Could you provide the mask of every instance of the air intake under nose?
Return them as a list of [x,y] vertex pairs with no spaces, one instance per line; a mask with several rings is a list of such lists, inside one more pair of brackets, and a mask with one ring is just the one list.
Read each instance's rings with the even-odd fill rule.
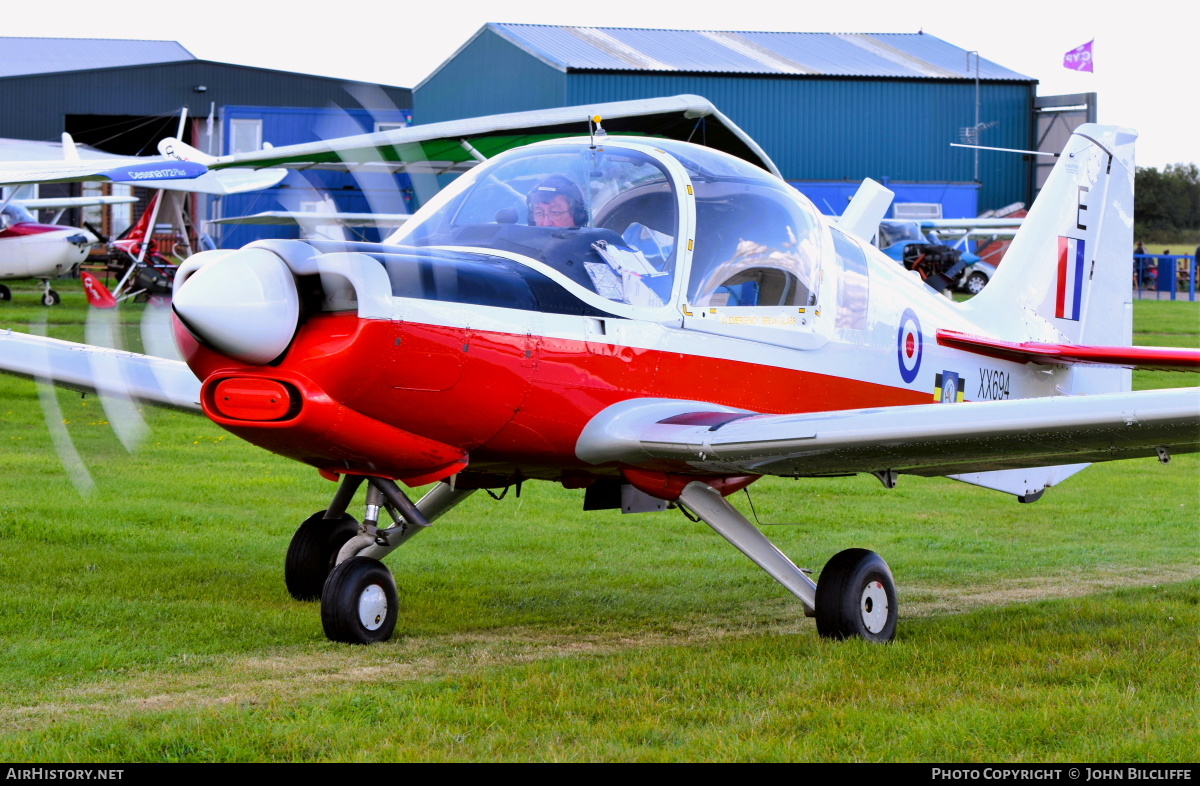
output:
[[298,327],[299,299],[294,277],[285,263],[273,253],[262,249],[244,249],[230,252],[203,252],[214,256],[175,289],[172,307],[195,337],[230,358],[251,364],[262,365],[275,359],[287,349]]

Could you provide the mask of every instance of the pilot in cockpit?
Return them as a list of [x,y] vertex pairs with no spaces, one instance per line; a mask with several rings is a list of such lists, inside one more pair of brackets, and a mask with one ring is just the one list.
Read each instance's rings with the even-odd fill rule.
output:
[[587,226],[588,216],[579,188],[568,178],[558,175],[554,175],[544,179],[529,192],[526,200],[529,214],[528,222],[530,226],[570,228]]

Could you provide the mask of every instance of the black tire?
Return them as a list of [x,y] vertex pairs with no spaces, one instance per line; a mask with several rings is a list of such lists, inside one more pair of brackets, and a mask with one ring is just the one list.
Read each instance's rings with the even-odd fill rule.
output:
[[988,283],[988,278],[985,274],[978,272],[974,272],[968,278],[964,285],[964,289],[971,295],[976,295],[980,293]]
[[10,301],[12,296],[10,288],[8,286],[0,284],[0,302],[5,302]]
[[816,592],[816,623],[818,632],[822,637],[840,639],[855,637],[884,644],[894,638],[897,624],[898,608],[893,577],[885,561],[877,554],[868,550],[855,548],[842,551],[829,560],[820,574]]
[[319,511],[303,522],[292,537],[285,561],[285,581],[288,591],[296,600],[315,601],[320,599],[327,578],[334,567],[338,553],[344,544],[358,534],[358,522],[352,516],[343,515],[341,519],[327,520],[323,518],[325,511]]
[[54,290],[50,289],[43,294],[42,301],[43,305],[48,307],[58,305],[61,301],[60,295]]
[[380,561],[367,557],[354,557],[337,566],[328,576],[321,599],[321,615],[324,632],[331,641],[352,644],[370,644],[385,641],[392,636],[398,616],[398,596],[395,582],[389,570]]

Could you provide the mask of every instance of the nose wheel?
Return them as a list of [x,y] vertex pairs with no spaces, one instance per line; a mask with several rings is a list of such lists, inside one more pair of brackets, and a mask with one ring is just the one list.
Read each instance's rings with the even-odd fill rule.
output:
[[886,562],[877,554],[868,550],[855,548],[842,551],[829,560],[820,575],[816,591],[816,622],[818,633],[823,637],[841,639],[857,637],[876,642],[892,641],[895,634],[898,612],[894,581]]
[[335,519],[326,519],[326,511],[319,511],[304,521],[293,535],[285,560],[285,581],[288,591],[296,600],[313,601],[320,599],[327,578],[335,565],[338,554],[343,545],[358,534],[359,526],[355,518],[347,514]]
[[343,562],[333,569],[325,583],[321,598],[321,616],[325,635],[332,641],[353,644],[370,644],[385,641],[393,634],[398,614],[398,593],[392,574],[381,562],[372,558],[357,556]]
[[43,305],[48,307],[58,305],[61,301],[60,295],[50,287],[50,279],[43,279],[42,282],[44,287],[44,291],[41,299]]
[[[414,505],[391,479],[369,478],[364,521],[360,524],[345,511],[367,477],[346,475],[327,510],[314,513],[294,533],[285,562],[285,581],[290,594],[298,600],[320,600],[322,624],[327,637],[332,641],[353,644],[381,643],[392,636],[397,622],[399,603],[395,580],[381,559],[420,532],[429,528],[432,522],[474,492],[470,489],[457,489],[449,483],[441,482]],[[380,514],[385,511],[392,517],[391,526],[379,527]]]

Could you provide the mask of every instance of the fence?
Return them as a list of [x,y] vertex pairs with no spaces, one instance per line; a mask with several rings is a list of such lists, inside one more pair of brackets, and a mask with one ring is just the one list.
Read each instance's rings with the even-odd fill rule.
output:
[[1185,297],[1191,301],[1196,301],[1197,257],[1190,255],[1166,255],[1134,254],[1132,269],[1134,290],[1138,299],[1165,299],[1176,300]]

